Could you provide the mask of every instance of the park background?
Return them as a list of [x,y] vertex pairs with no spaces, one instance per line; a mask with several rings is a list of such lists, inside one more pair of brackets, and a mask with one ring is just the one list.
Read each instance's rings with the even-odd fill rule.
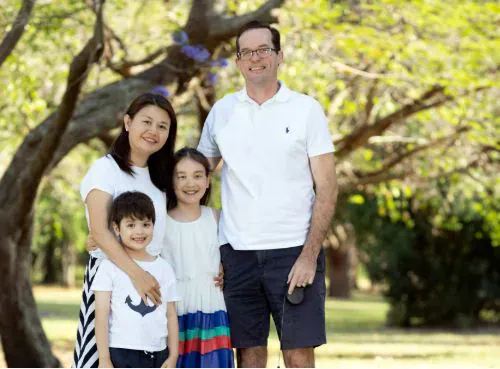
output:
[[[92,162],[105,153],[116,135],[124,109],[137,94],[152,90],[169,96],[179,116],[177,147],[196,146],[203,123],[212,104],[225,94],[239,90],[244,84],[235,67],[234,36],[241,25],[253,19],[276,23],[281,33],[285,60],[278,77],[291,88],[317,98],[325,110],[336,148],[337,172],[340,192],[336,214],[324,244],[328,267],[327,333],[330,342],[317,350],[318,367],[368,367],[471,368],[500,367],[500,326],[499,119],[499,37],[500,5],[497,1],[449,0],[289,0],[285,1],[151,0],[0,0],[0,339],[0,366],[70,366],[86,255],[83,247],[87,233],[83,204],[78,193],[79,182]],[[278,342],[273,332],[268,366],[276,366]],[[219,178],[215,173],[213,206],[219,206],[218,190]]]

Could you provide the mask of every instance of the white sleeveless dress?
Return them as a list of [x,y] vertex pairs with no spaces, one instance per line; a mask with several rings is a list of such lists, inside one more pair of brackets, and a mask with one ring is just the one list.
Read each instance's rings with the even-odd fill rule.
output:
[[197,220],[190,222],[179,222],[167,215],[166,226],[166,240],[162,255],[171,265],[175,272],[178,284],[178,291],[182,300],[177,303],[177,312],[179,319],[179,339],[180,343],[177,367],[234,367],[234,359],[230,341],[229,321],[222,291],[214,285],[214,278],[218,273],[220,261],[219,245],[217,231],[217,223],[211,208],[202,206],[201,216]]

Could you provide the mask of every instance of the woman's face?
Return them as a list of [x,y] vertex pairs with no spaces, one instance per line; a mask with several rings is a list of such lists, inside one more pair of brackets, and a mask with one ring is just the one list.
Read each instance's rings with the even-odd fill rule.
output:
[[124,119],[125,123],[125,128],[129,134],[129,141],[131,149],[131,158],[137,155],[149,157],[152,154],[158,151],[163,147],[167,140],[169,133],[171,121],[167,112],[159,107],[153,105],[149,105],[144,107],[135,115],[133,119],[126,115]]

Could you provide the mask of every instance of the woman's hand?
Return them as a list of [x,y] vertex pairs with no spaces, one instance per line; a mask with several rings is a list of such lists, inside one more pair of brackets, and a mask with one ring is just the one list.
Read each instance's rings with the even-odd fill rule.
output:
[[145,304],[147,304],[147,297],[156,305],[160,305],[162,303],[161,300],[160,286],[157,280],[149,273],[139,268],[136,275],[132,280],[135,287]]
[[90,234],[89,234],[86,241],[86,248],[88,252],[94,251],[98,249],[98,245],[95,241]]
[[224,284],[224,272],[222,263],[220,263],[219,268],[219,274],[214,278],[215,286],[221,288],[219,289],[223,290]]
[[105,357],[107,358],[99,358],[99,368],[114,368],[114,367],[109,357]]

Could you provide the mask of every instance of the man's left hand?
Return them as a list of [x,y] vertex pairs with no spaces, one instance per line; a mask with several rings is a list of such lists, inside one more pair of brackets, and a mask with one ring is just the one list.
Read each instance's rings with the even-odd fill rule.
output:
[[288,276],[287,282],[289,285],[288,294],[292,294],[296,286],[301,287],[305,287],[313,283],[316,272],[317,264],[317,257],[312,252],[305,248],[304,248],[294,264]]

